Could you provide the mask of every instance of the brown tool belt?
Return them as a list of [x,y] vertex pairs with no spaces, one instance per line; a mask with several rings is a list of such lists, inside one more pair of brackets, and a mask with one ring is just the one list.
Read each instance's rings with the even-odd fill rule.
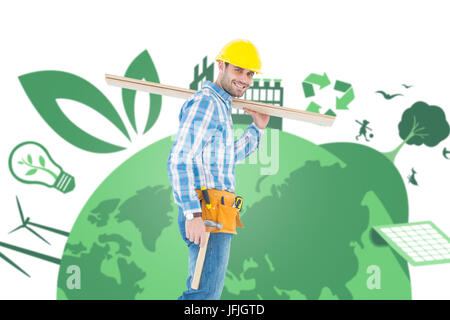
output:
[[236,227],[242,228],[244,227],[240,219],[239,210],[233,206],[235,201],[235,194],[230,192],[216,189],[207,189],[211,206],[211,209],[208,209],[204,200],[201,189],[195,189],[201,202],[202,208],[202,220],[210,220],[221,223],[223,226],[221,230],[218,230],[214,228],[206,227],[206,231],[213,233],[219,233],[217,232],[237,234]]

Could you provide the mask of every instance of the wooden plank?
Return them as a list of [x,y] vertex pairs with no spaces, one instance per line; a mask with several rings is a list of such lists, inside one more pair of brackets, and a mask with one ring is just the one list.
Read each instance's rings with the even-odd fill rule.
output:
[[[336,117],[327,115],[301,110],[258,102],[243,99],[233,98],[231,106],[234,108],[241,109],[245,107],[251,110],[270,115],[290,119],[302,121],[324,126],[332,126]],[[143,80],[139,80],[115,75],[106,74],[105,76],[106,82],[110,85],[128,89],[141,91],[174,97],[186,100],[190,98],[196,91],[188,89],[151,82]]]

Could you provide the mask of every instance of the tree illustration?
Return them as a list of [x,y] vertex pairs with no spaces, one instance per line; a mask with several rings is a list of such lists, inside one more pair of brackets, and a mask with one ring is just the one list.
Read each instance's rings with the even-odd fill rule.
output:
[[399,146],[390,152],[384,153],[388,159],[394,162],[396,156],[405,143],[419,146],[423,144],[427,145],[429,147],[433,147],[443,140],[448,137],[450,129],[443,110],[437,106],[431,106],[424,102],[420,101],[415,103],[409,108],[404,111],[400,123],[398,124],[399,134],[402,140]]

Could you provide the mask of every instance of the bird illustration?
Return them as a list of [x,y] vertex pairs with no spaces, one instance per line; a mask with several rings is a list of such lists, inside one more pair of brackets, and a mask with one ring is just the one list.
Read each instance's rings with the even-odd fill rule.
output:
[[384,92],[384,91],[378,90],[380,91],[376,91],[376,93],[379,93],[383,95],[383,96],[386,100],[390,100],[394,98],[395,97],[399,96],[403,96],[403,94],[399,94],[401,93],[391,95]]
[[26,225],[29,225],[27,224],[33,225],[39,227],[39,225],[35,224],[30,222],[30,218],[29,217],[25,219],[24,218],[22,210],[18,197],[16,195],[16,199],[20,215],[21,221],[22,221],[22,225],[19,226],[13,230],[9,232],[9,234],[14,232],[22,228],[24,228],[28,230],[36,236],[45,242],[50,245],[50,243],[44,238],[35,231]]
[[414,185],[418,186],[418,184],[415,178],[415,176],[417,173],[414,169],[414,168],[411,169],[412,171],[411,175],[409,175],[407,176],[408,180],[408,182],[413,184]]
[[403,84],[401,85],[407,89],[411,88],[412,87],[414,86],[410,85]]

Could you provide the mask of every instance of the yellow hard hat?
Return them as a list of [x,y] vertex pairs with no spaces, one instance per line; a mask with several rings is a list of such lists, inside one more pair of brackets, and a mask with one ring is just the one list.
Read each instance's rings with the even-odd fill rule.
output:
[[243,39],[237,39],[230,42],[224,46],[216,58],[216,61],[222,61],[227,62],[236,66],[256,72],[256,73],[260,73],[261,65],[259,54],[256,48],[250,41]]

